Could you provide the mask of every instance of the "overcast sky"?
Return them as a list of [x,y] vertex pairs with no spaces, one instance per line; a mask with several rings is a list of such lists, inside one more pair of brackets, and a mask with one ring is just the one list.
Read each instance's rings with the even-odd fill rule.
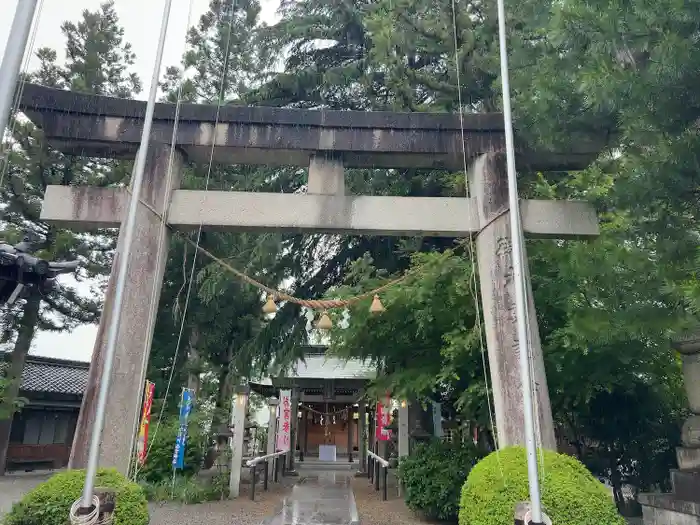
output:
[[[140,98],[145,98],[149,90],[163,10],[164,0],[116,0],[115,7],[125,31],[125,40],[131,43],[137,58],[135,69],[145,86]],[[39,15],[39,23],[33,50],[47,46],[57,49],[60,58],[65,43],[60,27],[63,21],[80,19],[82,10],[97,10],[103,0],[43,0],[43,6]],[[89,325],[79,327],[71,333],[56,334],[40,333],[35,339],[32,354],[86,361],[90,359],[97,328]],[[190,0],[175,0],[172,8],[165,50],[163,66],[178,65],[183,52]],[[0,57],[4,54],[12,20],[18,0],[0,0]],[[279,0],[261,0],[264,22],[273,23]],[[195,23],[208,7],[209,0],[192,0],[192,22]],[[31,60],[30,71],[37,61]]]

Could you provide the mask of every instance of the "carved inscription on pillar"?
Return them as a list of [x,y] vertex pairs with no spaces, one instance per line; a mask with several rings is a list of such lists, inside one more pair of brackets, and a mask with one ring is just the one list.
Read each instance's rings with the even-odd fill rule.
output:
[[[520,377],[520,349],[517,326],[512,243],[510,235],[510,214],[506,212],[508,204],[505,167],[496,154],[480,157],[472,168],[470,186],[477,201],[480,223],[485,225],[476,240],[477,255],[492,390],[495,408],[497,433],[500,447],[524,444],[524,419],[523,392]],[[532,376],[536,385],[537,408],[541,441],[545,448],[556,449],[551,411],[537,324],[529,281],[526,260],[523,270],[527,279],[526,285],[532,370]]]
[[496,267],[498,272],[503,276],[503,281],[501,287],[503,295],[504,307],[507,313],[506,318],[512,327],[512,341],[511,348],[517,356],[519,352],[519,338],[517,328],[517,308],[514,295],[514,280],[512,243],[509,237],[498,237],[496,241],[495,259],[497,263]]

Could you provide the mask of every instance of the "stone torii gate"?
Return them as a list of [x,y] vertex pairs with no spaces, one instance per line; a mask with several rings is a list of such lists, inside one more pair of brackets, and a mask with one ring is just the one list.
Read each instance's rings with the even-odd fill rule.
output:
[[[465,237],[477,233],[476,245],[497,425],[501,446],[524,443],[522,391],[518,369],[518,347],[514,308],[506,174],[503,154],[503,120],[500,114],[464,115],[464,134],[455,114],[396,113],[282,109],[259,107],[222,107],[217,123],[214,106],[182,105],[172,177],[166,177],[175,112],[174,105],[161,104],[156,107],[142,197],[149,206],[139,208],[134,247],[131,256],[99,465],[127,471],[136,429],[143,381],[152,337],[145,321],[158,306],[159,294],[151,295],[152,282],[160,289],[169,243],[159,213],[175,230],[190,231],[202,225],[204,230],[246,231],[323,232],[336,234]],[[43,131],[51,145],[64,153],[98,157],[133,158],[138,148],[145,110],[144,102],[81,94],[26,84],[21,108]],[[426,168],[463,169],[463,146],[468,160],[472,192],[471,198],[351,196],[345,192],[344,171],[345,167]],[[185,161],[208,162],[212,146],[214,163],[308,166],[308,194],[285,194],[179,190],[180,171]],[[40,218],[57,225],[78,230],[119,227],[129,199],[126,190],[90,187],[49,186]],[[599,234],[595,213],[585,202],[526,200],[522,206],[523,228],[529,237],[586,238]],[[71,457],[71,467],[85,466],[106,342],[105,332],[113,302],[113,273],[110,281]],[[550,403],[535,312],[528,280],[529,307],[539,423],[544,447],[556,448]],[[597,146],[561,155],[520,152],[519,166],[542,170],[581,169],[597,154]]]

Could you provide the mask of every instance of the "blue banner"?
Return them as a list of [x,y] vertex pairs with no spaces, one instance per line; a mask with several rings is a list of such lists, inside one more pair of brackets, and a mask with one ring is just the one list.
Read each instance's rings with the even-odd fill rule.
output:
[[179,430],[176,441],[172,463],[174,469],[183,469],[184,467],[185,445],[186,447],[188,420],[192,405],[192,394],[190,390],[183,390],[180,406],[179,425]]

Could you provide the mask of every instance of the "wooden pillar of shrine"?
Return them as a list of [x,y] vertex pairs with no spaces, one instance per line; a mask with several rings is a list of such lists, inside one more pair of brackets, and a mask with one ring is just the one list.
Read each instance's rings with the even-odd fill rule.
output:
[[366,404],[364,399],[359,400],[358,415],[358,440],[359,460],[360,466],[359,471],[364,473],[366,468],[367,456],[366,421],[367,417]]
[[298,389],[294,388],[292,391],[291,404],[292,415],[291,419],[290,440],[290,454],[288,454],[288,474],[293,475],[295,474],[294,466],[295,462],[295,455],[297,443],[298,425],[299,420],[298,416],[299,408],[299,398],[300,398]]
[[348,460],[351,464],[353,461],[353,424],[354,420],[353,418],[354,412],[354,408],[351,404],[348,409],[347,414],[348,422],[347,420],[348,440]]

